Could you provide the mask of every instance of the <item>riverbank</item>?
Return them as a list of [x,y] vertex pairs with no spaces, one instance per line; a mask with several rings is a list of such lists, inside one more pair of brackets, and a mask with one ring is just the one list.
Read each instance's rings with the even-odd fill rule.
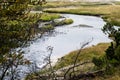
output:
[[[93,61],[91,60],[95,57],[99,57],[104,55],[105,53],[105,51],[108,47],[109,46],[111,45],[108,43],[100,43],[94,46],[88,47],[84,49],[82,49],[77,61],[77,63],[79,63],[87,61]],[[56,69],[59,69],[70,65],[74,63],[75,57],[77,54],[79,50],[76,50],[71,52],[59,59],[57,64],[55,65]]]
[[44,10],[45,12],[54,13],[66,13],[75,14],[84,15],[88,15],[93,16],[91,15],[96,16],[101,16],[105,21],[114,24],[112,25],[120,26],[120,13],[119,15],[120,11],[120,5],[102,5],[94,6],[90,5],[86,6],[79,5],[78,7],[74,8],[74,9],[69,7],[67,8],[68,7],[56,8],[51,8]]
[[40,32],[41,33],[48,32],[52,30],[55,30],[53,29],[57,26],[68,25],[73,23],[73,20],[71,19],[64,18],[64,17],[57,13],[46,13],[38,11],[31,11],[28,15],[29,18],[32,18],[31,22],[34,22],[36,26],[35,26]]
[[[75,68],[76,72],[76,74],[80,74],[79,73],[80,70],[81,74],[83,74],[89,71],[95,71],[95,67],[93,63],[92,64],[92,59],[95,57],[99,57],[105,55],[105,50],[111,45],[108,43],[100,43],[96,45],[91,47],[88,47],[84,49],[83,48],[78,58],[77,63],[76,65],[79,65],[79,66],[78,66]],[[74,50],[76,51],[71,52],[59,59],[55,66],[53,68],[55,72],[58,77],[63,76],[64,76],[65,72],[71,67],[72,67],[75,59],[74,59],[76,56],[79,50]],[[91,78],[93,80],[102,80],[104,79],[109,80],[109,79],[112,80],[118,80],[120,78],[119,75],[119,71],[117,71],[116,74],[113,74],[111,79],[110,79],[110,75],[108,75],[96,76],[95,78]],[[37,73],[38,74],[40,75],[47,74],[51,73],[51,69],[50,71],[49,68],[44,68],[44,69]],[[37,78],[40,79],[38,78],[40,77],[35,74],[31,74],[27,76],[26,79],[26,80],[30,80],[33,79],[37,80]],[[84,64],[84,62],[85,62],[87,63]],[[81,64],[81,67],[80,65],[79,64]],[[57,79],[60,80],[62,79]],[[87,78],[89,79],[91,79],[89,78]],[[82,64],[83,63],[83,66]]]

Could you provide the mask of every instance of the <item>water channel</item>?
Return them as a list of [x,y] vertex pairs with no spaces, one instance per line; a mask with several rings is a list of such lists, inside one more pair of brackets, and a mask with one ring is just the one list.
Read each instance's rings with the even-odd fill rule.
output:
[[55,62],[57,61],[57,59],[65,55],[74,50],[75,50],[79,49],[82,44],[84,43],[92,40],[92,42],[88,45],[87,46],[97,45],[99,43],[111,42],[111,41],[108,37],[108,35],[106,35],[101,31],[102,27],[106,24],[103,20],[103,19],[99,17],[89,16],[78,15],[70,14],[60,14],[66,18],[69,18],[74,20],[73,24],[61,26],[56,27],[54,31],[50,34],[46,34],[41,38],[39,38],[31,44],[30,45],[29,47],[24,48],[25,54],[26,52],[25,57],[32,61],[36,62],[38,67],[39,66],[40,66],[44,63],[41,63],[45,56],[49,54],[48,50],[47,52],[47,47],[49,46],[53,47],[53,52],[51,58],[52,61]]

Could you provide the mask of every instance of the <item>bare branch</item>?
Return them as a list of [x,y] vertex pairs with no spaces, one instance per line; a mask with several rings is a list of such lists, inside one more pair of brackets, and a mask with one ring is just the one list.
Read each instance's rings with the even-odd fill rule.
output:
[[[79,50],[75,58],[75,60],[73,64],[73,67],[69,68],[65,73],[64,75],[64,79],[66,79],[66,75],[68,74],[71,69],[73,69],[74,76],[75,74],[75,69],[77,61],[82,49],[92,41],[93,39],[92,40],[83,44]],[[85,63],[87,63],[86,61]]]

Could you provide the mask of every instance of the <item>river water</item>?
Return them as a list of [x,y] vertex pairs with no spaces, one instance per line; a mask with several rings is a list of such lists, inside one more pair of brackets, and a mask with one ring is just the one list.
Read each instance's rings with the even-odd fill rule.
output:
[[60,14],[63,16],[67,18],[73,19],[73,24],[61,26],[56,27],[53,33],[49,34],[45,34],[42,38],[39,38],[31,44],[30,45],[29,47],[24,48],[25,54],[26,52],[25,56],[26,58],[37,63],[37,66],[41,66],[43,64],[42,62],[46,55],[50,54],[49,53],[47,50],[48,45],[53,47],[53,52],[51,57],[51,61],[56,62],[58,58],[59,58],[65,55],[74,50],[79,49],[82,44],[84,43],[92,40],[92,42],[86,47],[90,46],[95,45],[99,43],[106,42],[111,42],[111,41],[108,37],[108,36],[103,33],[101,29],[106,23],[100,17],[88,16],[79,15],[69,14]]

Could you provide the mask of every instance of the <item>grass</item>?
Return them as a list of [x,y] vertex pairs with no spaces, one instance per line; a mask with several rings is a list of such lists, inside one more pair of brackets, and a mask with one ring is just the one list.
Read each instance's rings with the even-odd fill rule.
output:
[[120,2],[119,1],[115,1],[117,2],[113,2],[115,3],[113,4],[120,5]]
[[[63,13],[78,14],[83,15],[87,15],[102,16],[103,19],[108,22],[112,23],[112,24],[120,26],[120,7],[119,3],[114,3],[117,5],[107,5],[109,4],[105,5],[101,4],[100,5],[92,4],[82,4],[78,3],[80,4],[79,6],[76,2],[77,6],[77,7],[73,9],[74,8],[67,7],[69,8],[65,8],[67,6],[71,6],[72,4],[73,3],[69,4],[62,3],[60,4],[56,4],[50,3],[43,7],[48,7],[50,8],[44,11],[50,12]],[[77,63],[79,63],[90,60],[90,62],[93,58],[94,57],[99,57],[104,55],[105,54],[105,50],[107,49],[110,44],[108,43],[101,43],[95,46],[90,47],[83,49],[78,59]],[[57,64],[55,65],[55,69],[59,69],[73,64],[75,57],[78,51],[78,50],[71,52],[60,59],[59,60]],[[98,76],[94,79],[92,80],[120,80],[120,68],[117,68],[115,73],[111,75],[99,76]],[[43,15],[46,17],[40,18],[44,21],[47,21],[48,19],[48,21],[52,19],[51,17],[49,18],[45,16],[47,15]],[[60,8],[56,8],[56,7],[60,7]],[[52,8],[49,7],[51,6]],[[62,6],[63,8],[61,8]]]
[[56,26],[67,25],[74,23],[73,22],[73,20],[71,19],[65,19],[61,21],[59,21],[59,20],[54,22],[55,27]]
[[[35,13],[29,13],[28,15],[31,20],[31,22],[37,23],[35,22],[41,21],[45,22],[50,21],[52,20],[61,18],[61,15],[60,14],[52,13],[37,13],[33,12]],[[42,31],[46,31],[44,32],[48,31],[53,30],[55,26],[66,25],[73,23],[73,20],[71,19],[66,19],[64,20],[55,22],[55,25],[51,24],[53,23],[43,26],[43,27],[39,29]]]
[[115,66],[113,73],[110,75],[97,76],[95,76],[97,77],[91,80],[120,80],[120,66],[116,67]]
[[77,14],[82,15],[89,15],[98,16],[102,16],[105,21],[112,23],[117,26],[120,26],[120,5],[106,5],[92,6],[84,6],[80,5],[79,7],[73,8],[75,9],[68,7],[70,8],[50,8],[45,10],[46,12],[50,12],[63,13]]
[[[110,44],[108,43],[101,43],[95,46],[90,47],[83,49],[81,53],[77,62],[78,63],[79,63],[83,62],[87,60],[88,62],[88,60],[92,60],[93,57],[97,57],[101,56],[105,54],[104,52],[108,47]],[[73,64],[74,60],[75,57],[78,51],[78,50],[71,52],[60,59],[59,60],[55,66],[54,67],[55,70],[58,70],[62,68]],[[77,68],[78,69],[84,72],[87,71],[92,67],[93,67],[93,63],[88,63],[90,64],[86,64]],[[43,74],[48,73],[49,73],[49,70],[47,69],[45,69],[39,72],[37,73],[41,75]],[[26,79],[27,80],[28,80],[32,77],[33,80],[35,76],[35,78],[36,78],[35,74],[31,74],[27,76]],[[64,75],[62,73],[59,75]],[[96,79],[99,78],[98,76]]]
[[89,3],[85,2],[70,2],[66,1],[68,2],[64,1],[56,1],[52,2],[48,2],[47,4],[43,5],[43,8],[52,8],[63,7],[67,7],[71,6],[76,7],[81,5],[82,6],[92,6],[105,5],[111,5],[108,3],[103,3],[95,2],[91,3],[87,2]]
[[64,24],[69,24],[73,23],[73,20],[71,19],[66,19],[62,22],[64,22]]
[[[30,13],[26,16],[28,16],[28,19],[25,20],[29,20],[27,21],[31,22],[32,25],[32,23],[36,24],[40,21],[45,22],[50,21],[54,19],[57,19],[61,17],[60,14],[55,14],[51,13],[53,14],[49,13],[37,13],[33,12],[35,13]],[[43,33],[44,32],[48,32],[54,29],[54,26],[50,24],[45,25],[41,26],[41,28],[39,28],[39,32]],[[37,25],[34,27],[39,27]],[[33,33],[34,33],[34,32],[33,31]]]
[[[95,46],[89,47],[82,50],[82,52],[81,52],[79,57],[78,58],[77,63],[79,63],[90,60],[90,62],[93,58],[94,57],[99,57],[104,55],[105,54],[105,50],[107,49],[110,44],[108,43],[101,43]],[[60,59],[59,59],[57,64],[55,65],[56,69],[61,69],[59,68],[65,67],[69,65],[72,65],[75,59],[76,53],[77,55],[78,50],[71,52]]]
[[40,19],[44,21],[49,21],[55,19],[57,19],[61,17],[60,14],[53,14],[45,13],[44,15],[43,13]]
[[35,18],[36,20],[47,21],[52,21],[50,20],[61,18],[61,15],[60,14],[56,14],[52,13],[53,14],[49,13],[31,13],[27,15],[33,19]]
[[48,2],[47,4],[43,5],[43,8],[52,8],[61,7],[74,6],[79,6],[80,2],[68,2],[60,1],[62,2],[58,1],[53,1],[55,2]]

